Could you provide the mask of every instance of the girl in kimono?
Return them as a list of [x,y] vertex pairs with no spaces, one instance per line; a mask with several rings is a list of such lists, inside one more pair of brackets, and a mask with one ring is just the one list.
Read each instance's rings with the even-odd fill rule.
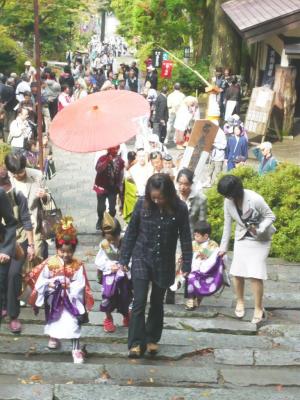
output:
[[108,213],[105,213],[102,225],[102,231],[104,239],[100,242],[100,249],[96,257],[95,261],[98,271],[98,280],[102,287],[102,301],[100,307],[100,311],[105,312],[106,316],[103,325],[104,332],[113,333],[116,329],[112,316],[112,312],[116,309],[119,313],[123,315],[123,327],[129,327],[129,306],[132,300],[132,292],[130,274],[127,269],[121,267],[118,262],[121,243],[121,227],[119,221]]
[[30,300],[30,303],[36,307],[45,307],[45,313],[46,325],[44,330],[45,334],[49,336],[48,349],[57,349],[60,345],[60,339],[71,339],[72,345],[72,354],[74,363],[79,364],[84,363],[84,355],[80,347],[81,323],[88,322],[87,317],[87,310],[91,310],[94,302],[93,299],[83,263],[73,257],[78,242],[72,218],[66,217],[57,225],[56,240],[56,244],[57,254],[47,259],[40,265],[36,267],[27,275],[26,280],[33,290]]
[[[194,227],[194,239],[192,243],[193,247],[193,255],[191,272],[188,276],[186,281],[187,289],[187,295],[188,299],[186,300],[185,309],[189,311],[193,311],[197,307],[199,306],[202,299],[202,297],[192,294],[197,291],[195,288],[199,288],[205,279],[205,272],[201,277],[201,272],[203,272],[203,268],[201,268],[203,261],[211,257],[215,252],[216,256],[219,249],[218,244],[214,241],[210,239],[211,229],[211,225],[205,221],[201,221],[196,223]],[[195,274],[196,270],[198,272]]]

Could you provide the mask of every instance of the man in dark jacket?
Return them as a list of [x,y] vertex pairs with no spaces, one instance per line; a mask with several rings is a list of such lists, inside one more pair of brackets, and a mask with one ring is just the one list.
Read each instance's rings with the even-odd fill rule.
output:
[[13,215],[13,211],[9,200],[4,190],[5,189],[0,188],[0,321],[2,314],[2,306],[3,298],[6,292],[6,284],[7,276],[9,269],[9,265],[12,257],[15,253],[16,236],[16,232],[17,222]]
[[59,79],[60,86],[67,85],[70,89],[72,92],[75,84],[75,83],[74,79],[72,75],[70,66],[66,66],[64,67],[64,71],[61,75]]
[[134,69],[130,68],[132,69],[129,70],[128,77],[126,80],[126,89],[137,93],[138,91],[138,80],[135,73]]
[[109,212],[112,217],[114,217],[116,213],[116,203],[117,195],[121,192],[122,188],[123,176],[125,163],[122,158],[118,155],[119,145],[108,149],[106,154],[100,157],[97,162],[96,167],[97,174],[95,180],[94,189],[97,194],[97,208],[98,220],[96,226],[96,230],[100,230],[103,218],[103,215],[106,209],[106,199],[108,199],[109,205]]
[[159,139],[161,143],[164,143],[166,137],[167,129],[167,124],[169,116],[168,112],[167,97],[167,88],[163,87],[161,91],[161,92],[157,98],[155,108],[154,125],[153,129],[154,133],[155,133],[159,135]]
[[147,67],[147,72],[145,80],[145,85],[148,80],[151,84],[151,88],[157,90],[158,82],[157,72],[155,68],[151,65],[152,66]]

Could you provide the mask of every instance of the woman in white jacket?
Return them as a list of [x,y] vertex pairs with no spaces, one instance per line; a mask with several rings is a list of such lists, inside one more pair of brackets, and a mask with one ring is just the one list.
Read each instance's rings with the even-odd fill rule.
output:
[[15,120],[11,122],[10,128],[10,132],[8,138],[8,142],[11,146],[14,153],[20,153],[24,152],[25,146],[25,142],[32,138],[32,131],[28,121],[29,114],[28,109],[22,108],[18,110],[18,115]]
[[244,297],[244,279],[250,277],[254,296],[255,306],[252,322],[256,324],[260,322],[266,317],[262,302],[263,302],[263,280],[267,280],[267,269],[266,262],[270,249],[272,236],[276,230],[272,224],[275,220],[275,216],[262,196],[253,191],[244,188],[241,179],[233,175],[226,175],[218,182],[218,192],[225,197],[224,206],[224,225],[223,234],[220,247],[220,255],[224,255],[227,252],[230,240],[232,222],[236,222],[233,256],[230,272],[234,277],[234,283],[237,301],[235,313],[238,318],[243,318],[245,314]]

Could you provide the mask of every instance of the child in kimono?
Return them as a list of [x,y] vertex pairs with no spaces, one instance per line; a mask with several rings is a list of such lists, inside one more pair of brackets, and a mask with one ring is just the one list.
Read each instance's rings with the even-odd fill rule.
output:
[[88,322],[87,317],[87,310],[91,310],[94,302],[83,263],[73,257],[78,242],[72,218],[66,217],[57,225],[56,238],[56,244],[57,254],[50,257],[41,264],[33,269],[26,277],[26,281],[33,290],[29,302],[36,307],[45,307],[45,311],[46,325],[44,331],[49,336],[48,349],[57,349],[60,345],[60,339],[71,339],[72,345],[72,356],[75,364],[80,364],[84,362],[84,354],[80,347],[81,323]]
[[[191,272],[187,278],[187,286],[189,282],[191,277],[194,271],[201,271],[201,266],[204,260],[206,260],[214,254],[219,249],[219,245],[214,241],[210,239],[211,229],[211,225],[205,221],[201,221],[196,223],[194,227],[194,239],[192,243],[193,245],[193,258],[192,263]],[[186,300],[185,309],[189,311],[195,310],[196,307],[199,306],[202,299],[202,297],[196,296],[188,296],[190,297]]]
[[132,289],[129,271],[122,269],[118,263],[121,244],[121,227],[119,221],[105,212],[102,225],[102,231],[104,238],[100,244],[100,249],[96,257],[95,261],[98,271],[98,280],[102,287],[102,299],[100,307],[100,311],[105,312],[106,316],[103,325],[104,332],[113,333],[116,329],[112,316],[112,312],[116,309],[119,313],[123,315],[123,327],[129,327],[129,306],[132,300]]

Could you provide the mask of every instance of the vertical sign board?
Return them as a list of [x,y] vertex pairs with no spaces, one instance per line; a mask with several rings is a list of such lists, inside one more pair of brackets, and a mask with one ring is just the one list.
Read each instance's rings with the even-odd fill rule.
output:
[[184,58],[188,59],[191,58],[191,50],[190,46],[185,46],[184,49]]
[[261,135],[264,140],[269,124],[275,97],[275,92],[267,87],[257,87],[253,89],[246,117],[245,124],[245,128],[250,134]]
[[161,50],[157,49],[153,51],[153,55],[152,57],[153,63],[153,67],[157,68],[161,67],[161,66],[163,59],[163,53],[165,53]]
[[190,138],[182,159],[180,167],[181,168],[185,167],[190,169],[195,172],[195,178],[198,179],[201,175],[203,171],[210,152],[212,149],[215,138],[217,133],[219,129],[219,126],[214,124],[211,120],[196,120],[193,127]]

